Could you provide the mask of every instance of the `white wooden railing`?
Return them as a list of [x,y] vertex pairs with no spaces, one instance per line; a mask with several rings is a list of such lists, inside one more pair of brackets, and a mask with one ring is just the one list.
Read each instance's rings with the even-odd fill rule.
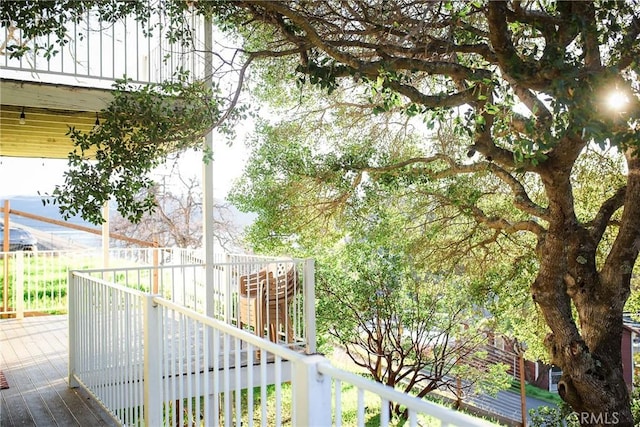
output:
[[[28,252],[19,251],[13,252],[0,252],[0,315],[8,315],[21,318],[30,313],[59,313],[67,311],[67,287],[68,271],[76,269],[89,269],[103,266],[105,255],[100,248],[93,249],[59,250]],[[201,260],[201,250],[174,248],[110,248],[107,255],[112,266],[128,267],[161,265],[169,263],[176,264],[186,264]],[[221,253],[219,259],[224,260]]]
[[[155,1],[149,0],[149,18],[143,23],[130,16],[113,23],[100,21],[95,10],[88,11],[79,21],[68,23],[64,46],[57,45],[50,51],[35,46],[50,46],[55,41],[56,35],[41,36],[35,39],[26,39],[19,28],[12,26],[5,27],[0,35],[0,67],[3,71],[3,78],[109,89],[115,80],[125,76],[137,83],[157,83],[170,79],[178,69],[189,70],[194,78],[202,78],[204,71],[204,62],[201,53],[204,41],[204,28],[202,18],[195,15],[185,15],[185,24],[189,26],[193,39],[193,44],[189,45],[168,41],[167,34],[169,30],[166,18],[155,5]],[[26,54],[18,58],[11,55],[11,47],[29,49]]]
[[[279,310],[285,310],[284,316],[289,322],[282,322],[277,341],[285,342],[291,347],[302,347],[311,352],[315,352],[315,302],[313,260],[249,255],[225,255],[219,258],[224,261],[215,263],[211,266],[213,279],[208,290],[206,284],[206,264],[174,264],[173,261],[181,261],[183,256],[177,252],[175,258],[168,256],[161,265],[128,266],[103,269],[85,269],[83,273],[108,283],[112,283],[136,290],[160,296],[181,306],[230,324],[238,326],[242,324],[257,329],[251,319],[242,319],[240,308],[242,301],[239,284],[242,278],[257,274],[271,265],[278,264],[283,265],[285,270],[293,270],[296,288],[283,302],[272,310],[256,311],[253,316],[264,316],[264,329],[269,325],[278,325],[277,318],[280,314]],[[268,289],[264,296],[265,300],[269,297]]]
[[[490,424],[432,403],[418,399],[332,366],[325,357],[296,350],[265,339],[221,321],[207,316],[162,297],[112,283],[86,273],[72,272],[70,276],[69,310],[69,382],[72,387],[82,386],[98,400],[122,424],[128,426],[224,425],[299,426],[364,425],[371,409],[375,406],[380,425],[389,425],[388,402],[397,402],[408,409],[408,425],[415,426],[429,421],[429,425],[486,426]],[[356,393],[355,406],[351,411],[343,399],[348,390]],[[355,412],[355,420],[348,418]]]

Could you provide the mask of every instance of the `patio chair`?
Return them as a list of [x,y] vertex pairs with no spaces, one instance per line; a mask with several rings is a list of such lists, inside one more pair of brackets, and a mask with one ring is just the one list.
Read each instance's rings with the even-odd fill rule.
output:
[[242,328],[247,325],[253,328],[255,334],[262,337],[264,336],[265,328],[265,313],[263,309],[264,304],[263,297],[264,284],[267,277],[267,270],[263,269],[255,273],[245,275],[240,277],[239,286],[239,326]]
[[273,275],[268,276],[268,286],[265,287],[265,312],[267,317],[266,321],[270,340],[274,342],[278,342],[280,337],[284,338],[286,343],[292,343],[294,340],[294,334],[293,323],[291,319],[290,307],[294,300],[295,294],[297,290],[298,280],[294,264],[277,263],[277,264],[268,266],[272,269]]
[[289,313],[297,288],[297,275],[293,264],[279,263],[271,263],[260,271],[240,277],[239,288],[239,322],[241,328],[247,325],[253,328],[257,336],[263,337],[267,326],[269,339],[276,343],[281,335],[285,338],[287,343],[293,342],[293,323]]

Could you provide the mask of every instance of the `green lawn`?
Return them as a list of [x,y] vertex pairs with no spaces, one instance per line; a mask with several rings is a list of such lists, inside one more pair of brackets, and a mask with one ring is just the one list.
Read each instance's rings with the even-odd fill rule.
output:
[[[540,400],[558,405],[562,402],[562,400],[559,395],[537,387],[531,384],[526,383],[525,386],[525,390],[526,396],[536,398]],[[510,390],[520,395],[520,382],[516,380],[512,381]]]
[[[355,386],[348,384],[343,384],[341,390],[342,426],[357,426],[358,391]],[[364,399],[365,410],[364,417],[366,427],[376,427],[380,425],[380,400],[378,396],[365,392]],[[287,383],[281,386],[281,413],[283,417],[281,421],[283,426],[292,426],[291,413],[291,385]],[[267,425],[275,425],[276,393],[276,388],[273,384],[267,387]],[[262,418],[260,411],[261,389],[257,386],[253,391],[254,410],[253,417],[254,425],[260,425]],[[441,426],[440,421],[425,415],[420,415],[418,421],[420,426],[429,427]],[[248,425],[247,396],[247,390],[243,390],[241,395],[243,411],[242,416],[242,425]],[[389,424],[393,426],[404,426],[406,421],[394,417]],[[333,406],[335,410],[335,400]],[[221,423],[225,420],[221,419]]]
[[[68,270],[82,270],[98,268],[103,262],[101,256],[77,256],[79,255],[43,256],[26,254],[21,260],[12,256],[0,258],[0,301],[4,300],[5,286],[8,296],[9,308],[14,310],[13,303],[17,277],[20,273],[23,287],[22,295],[25,311],[49,313],[66,313],[68,285]],[[9,275],[5,285],[5,265],[8,261],[8,269]],[[119,266],[134,265],[130,262],[115,262]],[[23,262],[19,273],[15,272],[18,262]]]

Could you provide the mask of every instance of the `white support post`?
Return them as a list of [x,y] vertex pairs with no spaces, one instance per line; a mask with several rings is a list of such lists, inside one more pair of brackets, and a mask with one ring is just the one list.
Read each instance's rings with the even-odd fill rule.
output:
[[297,426],[308,426],[312,425],[325,426],[332,425],[332,419],[331,382],[330,378],[318,372],[318,365],[322,363],[329,363],[325,357],[318,355],[311,355],[299,361],[295,362],[293,368],[292,395],[294,399],[293,405],[294,411],[292,415],[292,425]]
[[[215,276],[214,271],[214,239],[213,208],[214,204],[213,189],[213,182],[212,159],[204,167],[203,201],[204,231],[203,241],[205,254],[206,282],[206,314],[211,317],[215,315],[214,306],[215,295],[214,288],[214,280]],[[209,134],[205,137],[206,145],[212,150],[212,142],[213,136]]]
[[[203,164],[203,228],[203,241],[205,256],[205,314],[210,317],[215,317],[215,302],[216,298],[214,282],[215,278],[214,269],[215,254],[214,249],[214,232],[213,209],[215,201],[213,191],[213,157]],[[209,87],[213,87],[213,24],[211,18],[206,17],[204,23],[204,77]],[[208,367],[213,367],[215,350],[214,346],[218,345],[210,328],[207,328],[209,351]],[[204,138],[205,153],[213,154],[213,131],[211,130]],[[215,392],[208,397],[207,407],[214,407]]]
[[304,309],[307,347],[306,350],[308,354],[312,354],[316,353],[316,327],[315,304],[315,264],[314,259],[306,259],[304,267]]
[[[203,213],[204,217],[203,232],[203,240],[205,255],[205,267],[206,271],[205,276],[206,295],[205,310],[208,317],[215,317],[214,300],[215,302],[214,277],[214,232],[213,209],[215,202],[213,192],[213,160],[211,158],[203,163]],[[205,19],[204,40],[205,78],[209,86],[212,86],[212,78],[213,68],[212,64],[213,58],[211,50],[212,49],[213,37],[212,32],[213,30],[211,18]],[[204,152],[213,153],[213,131],[211,131],[204,137]]]
[[[25,278],[24,271],[25,266],[24,263],[24,251],[17,251],[15,259],[16,263],[15,272],[15,296],[14,294],[15,301],[16,319],[24,319],[24,282]],[[35,295],[34,298],[38,298]]]
[[[235,289],[232,290],[232,284],[237,283],[232,280],[232,274],[230,266],[231,264],[231,258],[230,254],[225,254],[225,259],[224,271],[221,276],[224,282],[220,284],[219,292],[223,290],[224,294],[224,312],[225,322],[228,324],[232,324],[232,320],[238,318],[238,313],[233,313],[232,308],[234,307],[233,298],[237,300],[237,296],[234,296]],[[235,324],[239,327],[239,323]]]
[[161,355],[160,349],[162,345],[161,326],[161,311],[153,301],[154,295],[144,295],[144,312],[144,366],[143,370],[144,386],[143,398],[144,400],[144,417],[145,425],[150,426],[157,426],[163,424],[162,410]]
[[74,280],[73,272],[69,270],[67,279],[68,287],[68,383],[70,388],[74,388],[79,387],[79,383],[75,378],[77,358],[77,337],[78,317],[77,313],[79,301],[77,297],[78,287]]

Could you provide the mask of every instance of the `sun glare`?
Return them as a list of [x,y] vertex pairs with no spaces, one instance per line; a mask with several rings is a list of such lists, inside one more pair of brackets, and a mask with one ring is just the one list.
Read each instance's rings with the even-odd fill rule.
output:
[[626,107],[629,102],[628,96],[624,92],[617,90],[610,92],[607,98],[607,103],[610,109],[615,111],[622,112]]

